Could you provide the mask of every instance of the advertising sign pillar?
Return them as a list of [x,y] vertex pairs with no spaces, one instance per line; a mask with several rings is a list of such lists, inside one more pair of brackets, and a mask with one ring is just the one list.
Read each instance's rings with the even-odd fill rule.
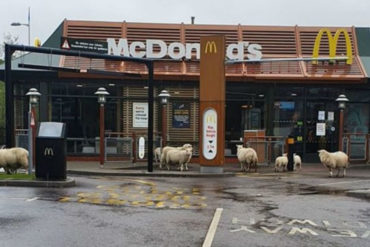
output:
[[200,144],[199,149],[201,172],[208,173],[219,173],[223,172],[224,156],[225,124],[225,45],[225,40],[224,36],[207,36],[201,38],[200,49],[201,47],[200,60],[200,133]]

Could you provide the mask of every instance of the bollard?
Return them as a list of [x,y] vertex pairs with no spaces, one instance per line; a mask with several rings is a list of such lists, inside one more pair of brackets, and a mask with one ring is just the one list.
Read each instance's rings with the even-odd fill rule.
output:
[[293,171],[294,169],[294,161],[293,154],[295,150],[294,149],[294,137],[292,136],[288,136],[287,142],[288,146],[288,152],[287,157],[288,155],[288,161],[287,170],[289,171]]

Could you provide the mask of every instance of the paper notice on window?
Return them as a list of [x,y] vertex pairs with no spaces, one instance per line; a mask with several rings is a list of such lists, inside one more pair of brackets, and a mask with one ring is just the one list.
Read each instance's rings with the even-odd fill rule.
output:
[[328,112],[328,121],[334,121],[334,112]]
[[318,111],[318,120],[325,120],[325,111]]
[[326,134],[325,129],[326,131],[326,124],[324,123],[317,123],[316,126],[316,136],[325,136]]

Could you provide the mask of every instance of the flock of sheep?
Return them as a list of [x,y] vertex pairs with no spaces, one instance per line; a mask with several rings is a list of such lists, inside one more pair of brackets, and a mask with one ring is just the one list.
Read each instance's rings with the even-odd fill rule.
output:
[[[169,171],[170,169],[170,165],[178,165],[178,167],[181,171],[188,170],[188,164],[192,157],[193,148],[191,144],[184,144],[183,146],[177,147],[173,147],[167,146],[162,149],[157,147],[154,151],[154,157],[156,162],[159,163],[159,167],[161,168],[165,165]],[[16,173],[18,168],[28,169],[28,156],[29,154],[27,150],[23,148],[16,147],[7,149],[2,147],[0,150],[0,168],[3,168],[7,174]],[[331,153],[324,150],[319,150],[318,152],[321,163],[329,170],[330,177],[333,177],[333,170],[337,169],[337,177],[342,169],[342,176],[344,177],[349,164],[348,156],[343,152],[339,151]],[[241,170],[246,172],[251,170],[252,167],[256,173],[257,167],[258,157],[256,151],[252,148],[245,148],[241,145],[237,145],[237,157],[241,166]],[[286,154],[285,154],[276,158],[275,163],[275,172],[282,171],[286,171],[288,162],[288,158]],[[301,170],[302,166],[301,156],[294,154],[293,158],[294,170]]]

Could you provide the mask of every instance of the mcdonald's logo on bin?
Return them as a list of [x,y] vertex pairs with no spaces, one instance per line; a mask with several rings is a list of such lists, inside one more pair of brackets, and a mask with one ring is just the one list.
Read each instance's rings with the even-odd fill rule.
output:
[[52,148],[46,147],[44,150],[44,156],[54,156],[54,153]]
[[217,47],[215,41],[207,41],[206,44],[205,49],[205,53],[206,55],[209,51],[210,55],[212,53],[217,53]]
[[[327,28],[322,28],[317,35],[315,40],[312,58],[318,58],[319,54],[319,50],[321,45],[321,41],[323,34],[326,34],[328,38],[329,54],[329,58],[333,58],[336,56],[336,52],[338,40],[341,34],[343,33],[345,39],[346,45],[346,58],[347,56],[346,64],[352,64],[353,59],[352,56],[352,47],[351,40],[347,31],[348,30],[342,29],[338,29],[335,33],[334,37],[332,36],[331,31]],[[317,64],[318,60],[313,60],[312,62],[313,64]]]

